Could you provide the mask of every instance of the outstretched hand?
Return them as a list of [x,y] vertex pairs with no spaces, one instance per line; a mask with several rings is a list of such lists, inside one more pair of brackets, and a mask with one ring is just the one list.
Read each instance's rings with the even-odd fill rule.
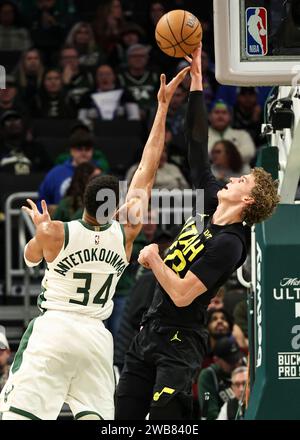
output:
[[189,56],[185,56],[186,61],[187,61],[191,64],[190,68],[190,72],[192,77],[198,75],[202,75],[202,64],[201,60],[202,48],[202,43],[200,43],[200,46],[192,53],[190,57]]
[[180,83],[182,82],[186,75],[190,70],[189,66],[182,69],[167,85],[166,82],[166,78],[165,74],[161,74],[160,79],[160,88],[157,96],[159,104],[164,104],[169,105],[170,102],[172,97]]
[[30,199],[27,199],[27,203],[30,205],[31,209],[25,206],[22,206],[22,208],[31,218],[33,222],[36,227],[40,224],[44,222],[51,222],[51,219],[45,200],[42,200],[41,204],[42,208],[42,213],[40,213],[38,209],[36,204]]
[[139,264],[148,269],[152,268],[151,267],[151,257],[156,254],[159,254],[159,249],[157,244],[151,244],[146,246],[140,251],[138,259]]

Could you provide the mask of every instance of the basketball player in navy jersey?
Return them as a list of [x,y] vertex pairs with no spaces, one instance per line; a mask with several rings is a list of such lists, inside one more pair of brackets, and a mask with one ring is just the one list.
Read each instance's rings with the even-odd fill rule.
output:
[[186,121],[186,133],[191,177],[194,187],[204,189],[204,214],[196,212],[186,222],[178,236],[170,247],[164,260],[159,256],[158,247],[154,244],[145,247],[140,253],[139,261],[143,266],[152,270],[157,280],[157,285],[152,304],[143,317],[140,331],[133,341],[125,360],[125,364],[117,389],[116,419],[144,419],[149,412],[151,419],[190,419],[192,412],[192,396],[191,391],[193,378],[202,362],[207,350],[206,309],[208,305],[219,289],[237,268],[243,264],[247,255],[246,240],[246,223],[250,225],[264,220],[272,214],[279,200],[277,193],[277,183],[273,181],[271,175],[260,168],[253,169],[251,173],[237,178],[232,178],[224,188],[220,187],[211,171],[208,156],[208,128],[206,111],[204,101],[201,68],[201,48],[198,48],[190,59],[192,79]]

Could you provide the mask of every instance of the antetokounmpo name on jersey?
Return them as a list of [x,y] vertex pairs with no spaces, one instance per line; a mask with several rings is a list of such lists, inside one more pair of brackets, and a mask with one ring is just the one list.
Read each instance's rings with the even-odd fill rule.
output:
[[68,271],[76,266],[89,262],[105,262],[113,267],[117,272],[117,276],[121,275],[126,267],[126,264],[122,258],[116,252],[102,248],[94,248],[90,249],[86,249],[75,252],[62,259],[60,262],[58,262],[54,270],[61,275],[65,276]]

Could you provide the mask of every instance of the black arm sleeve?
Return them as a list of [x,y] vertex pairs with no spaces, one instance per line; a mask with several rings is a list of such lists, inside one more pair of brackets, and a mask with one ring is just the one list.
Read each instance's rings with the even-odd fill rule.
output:
[[217,193],[221,188],[211,171],[208,156],[208,119],[202,91],[194,91],[190,93],[186,118],[185,129],[186,140],[188,145],[188,158],[190,169],[192,182],[194,189],[204,189],[204,201],[205,213],[210,215],[214,212],[218,204]]

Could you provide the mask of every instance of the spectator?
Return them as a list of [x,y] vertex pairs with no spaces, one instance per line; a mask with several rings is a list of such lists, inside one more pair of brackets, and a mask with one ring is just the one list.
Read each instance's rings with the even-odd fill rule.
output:
[[65,195],[70,185],[76,167],[82,163],[89,162],[92,160],[93,154],[94,142],[91,135],[82,131],[80,132],[74,132],[69,141],[71,158],[67,160],[62,164],[56,166],[48,172],[39,189],[39,199],[46,201],[51,212],[54,212],[59,202]]
[[167,11],[163,3],[164,2],[156,1],[151,1],[150,4],[149,13],[146,24],[146,31],[148,39],[149,45],[150,43],[152,47],[156,47],[157,44],[155,38],[155,32],[156,26],[161,17],[167,12]]
[[16,72],[16,80],[23,100],[28,103],[36,94],[41,86],[44,72],[44,68],[40,52],[36,49],[29,49],[23,53],[20,62],[19,66]]
[[247,303],[246,299],[237,303],[235,307],[233,312],[234,320],[233,335],[241,349],[247,354],[248,352],[248,313]]
[[[220,85],[218,88],[216,96],[216,100],[221,100],[227,103],[228,106],[232,108],[234,107],[237,101],[237,98],[240,88],[236,86]],[[258,103],[261,108],[263,108],[266,100],[271,90],[271,87],[256,87]]]
[[26,28],[22,27],[20,15],[17,5],[12,1],[3,1],[0,5],[0,51],[24,51],[28,49],[32,45],[29,33]]
[[63,73],[63,82],[65,86],[67,92],[67,96],[68,100],[74,101],[76,105],[79,105],[82,96],[93,89],[94,83],[93,79],[92,74],[87,71],[82,67],[80,66],[79,55],[78,51],[73,47],[69,46],[65,46],[61,51],[60,56],[60,63]]
[[[108,173],[110,166],[106,156],[101,149],[94,149],[92,160],[103,172]],[[92,133],[89,127],[81,121],[77,121],[72,128],[70,134],[71,137],[80,138],[92,135]],[[58,164],[62,164],[71,158],[70,153],[62,153],[56,158],[55,163]]]
[[147,19],[145,23],[146,34],[147,38],[147,42],[152,48],[150,56],[151,56],[151,64],[157,67],[161,71],[168,73],[173,71],[179,59],[175,58],[166,56],[160,49],[157,44],[155,37],[155,32],[156,26],[161,17],[171,9],[187,9],[183,7],[173,7],[169,4],[166,5],[166,2],[154,0],[154,1],[149,2],[149,6]]
[[220,140],[228,140],[234,143],[242,157],[243,163],[248,164],[250,160],[254,157],[256,149],[254,144],[249,134],[244,130],[239,130],[231,128],[231,113],[226,103],[222,101],[216,101],[214,104],[210,113],[210,121],[208,147],[209,152],[211,152],[213,145]]
[[121,71],[127,67],[127,51],[130,46],[137,44],[142,44],[144,40],[145,35],[143,29],[138,25],[134,23],[125,23],[120,31],[120,35],[119,39],[114,48],[110,53],[107,59],[108,64]]
[[154,72],[147,69],[149,58],[149,52],[150,48],[144,45],[138,44],[129,47],[127,51],[127,57],[128,67],[124,72],[119,74],[119,79],[121,87],[127,89],[131,93],[138,104],[142,112],[142,117],[145,118],[151,107],[154,103],[158,85],[158,75]]
[[49,169],[51,163],[47,153],[42,146],[31,140],[31,135],[21,114],[14,110],[10,110],[2,114],[0,120],[2,135],[2,139],[0,153],[0,162],[1,172],[9,172],[17,175],[20,174],[30,174],[30,172],[42,172]]
[[[167,116],[167,120],[166,143],[168,147],[170,161],[178,166],[186,177],[189,175],[187,163],[187,155],[185,143],[184,128],[184,124],[186,108],[187,93],[184,87],[180,85],[175,92],[171,100]],[[153,121],[156,106],[151,109],[148,127],[150,127]]]
[[70,47],[74,47],[78,52],[79,56],[79,60],[80,66],[87,68],[91,68],[95,67],[100,64],[100,62],[104,60],[104,53],[102,53],[96,45],[93,29],[89,23],[85,22],[78,22],[73,26],[68,35],[66,41],[66,45]]
[[206,356],[204,359],[201,367],[205,368],[214,362],[214,351],[217,341],[221,338],[225,336],[230,336],[232,332],[233,328],[233,321],[231,317],[228,313],[224,308],[219,308],[215,309],[211,307],[208,310],[207,328],[209,337],[208,342],[208,351]]
[[217,418],[223,404],[235,396],[231,387],[231,374],[234,369],[241,365],[242,361],[242,353],[233,338],[223,337],[217,341],[214,351],[214,359],[215,363],[202,370],[199,376],[198,383],[198,393],[201,411],[201,419],[215,420]]
[[183,133],[184,120],[186,109],[187,93],[185,89],[180,85],[176,90],[170,102],[167,118],[167,124],[173,136],[177,136]]
[[78,219],[82,217],[83,209],[83,199],[85,188],[90,179],[97,175],[101,174],[101,170],[94,165],[93,163],[89,162],[84,162],[76,167],[74,173],[70,186],[66,193],[66,196],[60,201],[58,206],[54,213],[52,220],[59,220],[64,222],[68,222],[72,220]]
[[234,107],[233,112],[233,128],[246,130],[251,136],[257,147],[261,143],[260,136],[260,132],[262,121],[262,111],[261,107],[258,103],[258,97],[257,93],[256,88],[252,87],[240,87],[237,97],[237,101]]
[[251,171],[249,165],[243,164],[241,156],[235,145],[230,141],[226,140],[222,140],[216,142],[211,151],[212,172],[219,181],[224,184],[229,182],[231,177],[235,177],[239,176],[243,174],[247,174]]
[[76,106],[70,97],[68,101],[62,79],[62,75],[60,71],[56,69],[51,69],[46,71],[43,77],[42,84],[40,91],[34,98],[31,109],[31,113],[34,118],[76,118]]
[[65,17],[62,16],[57,7],[57,0],[36,0],[36,7],[32,14],[28,17],[28,21],[30,21],[32,38],[34,42],[34,46],[42,52],[45,58],[46,65],[51,65],[55,54],[63,44],[65,32]]
[[247,381],[247,367],[243,366],[237,368],[232,372],[231,379],[231,385],[234,395],[234,397],[224,403],[216,420],[238,420],[243,418],[244,414],[245,407],[244,403],[245,393],[245,389]]
[[97,43],[102,49],[106,54],[110,55],[115,48],[120,36],[121,30],[126,22],[124,18],[123,13],[122,5],[120,0],[106,0],[99,5],[97,9],[95,18],[93,24],[94,31],[96,38]]
[[189,175],[187,168],[187,155],[185,142],[184,129],[184,125],[185,115],[186,109],[187,93],[184,87],[180,85],[175,92],[170,103],[167,118],[167,128],[169,132],[170,130],[171,138],[169,139],[168,146],[169,156],[171,161],[179,166],[185,175]]
[[95,16],[97,9],[99,6],[99,0],[89,0],[85,2],[81,0],[74,0],[71,2],[75,5],[77,13],[86,21],[91,21]]
[[[207,310],[210,312],[208,316],[209,335],[208,346],[208,350],[205,358],[204,358],[202,363],[199,367],[199,371],[200,373],[201,369],[206,368],[214,362],[213,355],[213,349],[215,346],[217,339],[226,335],[230,335],[232,328],[232,321],[230,316],[224,309],[224,289],[222,286],[218,291],[216,295],[211,300],[208,306]],[[198,389],[197,378],[198,380],[199,372],[194,379],[192,391],[193,393],[193,404],[196,417],[198,417],[199,408]]]
[[112,67],[104,63],[103,65],[99,66],[96,73],[96,91],[92,94],[88,93],[83,98],[80,105],[79,119],[90,125],[91,120],[99,119],[106,120],[110,120],[118,118],[125,118],[129,120],[139,120],[140,116],[138,106],[129,92],[118,87],[116,81],[117,79],[114,71]]
[[[174,164],[168,162],[168,153],[166,147],[161,157],[159,167],[156,176],[155,182],[153,188],[158,189],[169,189],[167,190],[177,189],[181,190],[190,188],[190,187],[184,176],[179,168]],[[137,169],[137,163],[129,168],[126,175],[126,179],[128,183],[130,182],[136,169]]]
[[13,110],[17,111],[23,115],[27,115],[27,110],[24,104],[21,99],[17,86],[15,79],[10,76],[6,76],[6,89],[0,89],[0,116],[5,112],[9,110]]
[[2,326],[0,326],[0,393],[3,388],[8,378],[9,372],[9,363],[8,363],[10,356],[10,349],[6,336],[5,332],[5,328]]

